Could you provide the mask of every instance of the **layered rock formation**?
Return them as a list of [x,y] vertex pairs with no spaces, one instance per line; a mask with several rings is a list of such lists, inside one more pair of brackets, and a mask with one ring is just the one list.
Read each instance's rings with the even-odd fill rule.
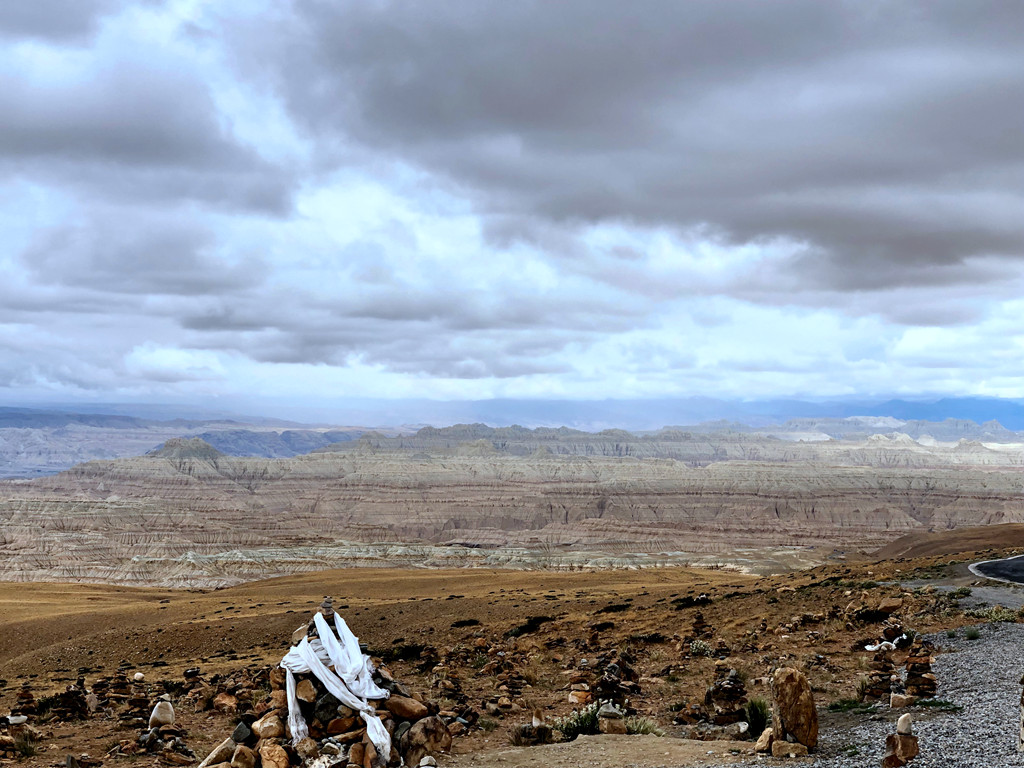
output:
[[[862,443],[798,444],[761,439],[710,444],[700,435],[694,461],[598,455],[560,455],[565,445],[554,440],[548,450],[521,443],[509,446],[468,433],[464,442],[425,429],[417,438],[365,437],[343,449],[277,460],[227,457],[201,440],[174,440],[147,457],[85,463],[54,477],[0,483],[0,579],[92,579],[176,585],[229,583],[276,574],[348,564],[455,563],[593,564],[594,558],[615,558],[633,554],[686,553],[686,558],[734,556],[744,548],[876,547],[909,532],[1024,521],[1024,477],[1019,474],[1020,451],[957,446],[933,450],[908,440],[881,438]],[[606,436],[582,443],[573,435],[574,452],[606,443]],[[734,453],[747,455],[745,460],[719,460]]]

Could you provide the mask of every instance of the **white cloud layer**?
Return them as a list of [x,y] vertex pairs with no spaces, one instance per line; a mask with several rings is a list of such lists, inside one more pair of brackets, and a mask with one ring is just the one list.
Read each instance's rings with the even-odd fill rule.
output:
[[769,397],[931,393],[1020,396],[1024,339],[1024,47],[1024,9],[1017,4],[760,2],[543,2],[226,3],[47,0],[0,9],[0,362],[0,384],[10,396],[175,399],[267,396],[336,402],[340,397],[517,398]]

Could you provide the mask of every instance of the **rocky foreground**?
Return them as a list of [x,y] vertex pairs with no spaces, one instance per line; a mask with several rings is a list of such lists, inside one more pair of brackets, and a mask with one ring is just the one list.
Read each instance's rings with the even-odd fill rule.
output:
[[[879,765],[886,737],[896,736],[896,715],[910,712],[920,752],[910,765],[1013,765],[1021,667],[1020,595],[1010,586],[971,587],[972,575],[946,558],[836,566],[762,579],[730,573],[668,570],[639,573],[491,574],[483,582],[465,573],[337,572],[206,593],[64,588],[78,597],[61,609],[58,591],[28,595],[23,609],[2,600],[0,663],[9,679],[0,684],[0,714],[19,709],[28,690],[41,705],[28,723],[39,730],[38,754],[26,764],[51,765],[71,753],[84,768],[99,759],[109,768],[145,757],[168,764],[196,765],[245,722],[234,743],[260,755],[262,738],[281,739],[280,680],[270,677],[294,630],[325,592],[346,596],[338,606],[374,656],[404,688],[396,693],[417,702],[396,715],[386,705],[375,708],[393,727],[436,716],[452,737],[450,757],[439,747],[439,762],[461,766],[534,765],[565,766],[754,764],[756,702],[778,700],[780,670],[790,669],[795,701],[813,697],[818,727],[785,726],[768,754],[800,753],[799,739],[811,740],[811,759],[830,766]],[[307,703],[321,756],[364,736],[350,714],[318,707],[323,692],[313,690]],[[178,720],[152,736],[145,717],[167,694]],[[678,762],[666,763],[648,738],[623,732],[665,731],[657,740]],[[80,716],[90,694],[115,702]],[[59,703],[69,684],[82,690],[75,706]],[[544,745],[575,731],[582,735],[568,743]],[[977,640],[966,628],[982,622]],[[289,765],[303,761],[286,749]],[[591,729],[607,734],[589,742]]]

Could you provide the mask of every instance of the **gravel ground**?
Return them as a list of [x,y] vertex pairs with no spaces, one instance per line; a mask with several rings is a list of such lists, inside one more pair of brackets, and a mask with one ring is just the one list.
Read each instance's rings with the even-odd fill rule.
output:
[[[931,712],[917,707],[906,710],[884,710],[881,719],[871,720],[873,716],[849,717],[847,728],[839,728],[823,720],[818,753],[814,760],[784,761],[792,765],[809,765],[833,768],[863,768],[880,765],[886,735],[895,731],[895,718],[908,710],[914,718],[914,734],[919,737],[920,755],[909,764],[915,768],[998,768],[1024,765],[1024,753],[1017,752],[1021,689],[1020,682],[1024,667],[1024,625],[1018,624],[980,625],[981,638],[972,641],[964,638],[962,629],[954,640],[944,634],[929,637],[941,650],[933,667],[938,679],[938,697],[964,708],[954,712]],[[757,762],[744,765],[762,767],[785,762],[762,758]]]

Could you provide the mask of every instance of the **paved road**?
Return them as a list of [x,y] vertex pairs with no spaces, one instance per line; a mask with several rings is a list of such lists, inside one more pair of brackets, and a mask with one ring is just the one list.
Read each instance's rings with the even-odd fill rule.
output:
[[1024,584],[1024,555],[1021,555],[1005,559],[979,562],[969,566],[971,572],[979,576],[1008,582],[1016,584]]

